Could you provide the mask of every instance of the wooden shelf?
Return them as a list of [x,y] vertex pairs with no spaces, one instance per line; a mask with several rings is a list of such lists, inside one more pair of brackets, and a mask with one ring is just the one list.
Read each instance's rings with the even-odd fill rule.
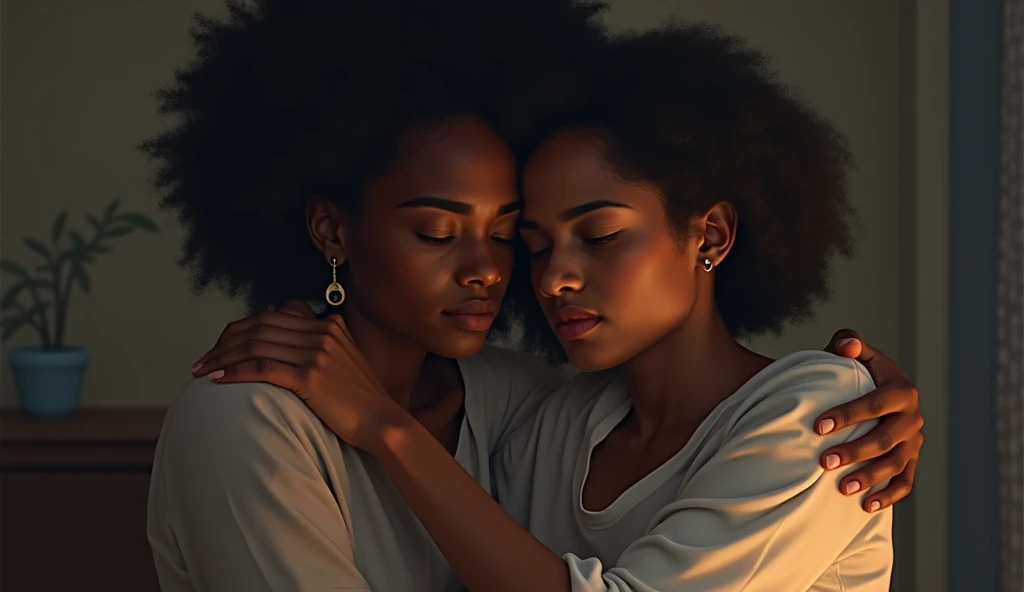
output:
[[69,419],[57,421],[34,421],[18,410],[0,409],[0,545],[4,550],[3,568],[0,572],[0,590],[67,590],[85,588],[158,592],[158,588],[145,528],[150,470],[165,411],[154,407],[129,409],[83,409]]
[[74,417],[57,421],[39,421],[30,419],[19,411],[0,411],[0,470],[44,470],[98,468],[150,468],[166,409],[82,409]]
[[21,410],[9,409],[0,410],[0,445],[38,443],[87,443],[91,444],[156,443],[166,410],[162,408],[123,409],[82,409],[68,419],[52,421],[42,421],[30,419]]

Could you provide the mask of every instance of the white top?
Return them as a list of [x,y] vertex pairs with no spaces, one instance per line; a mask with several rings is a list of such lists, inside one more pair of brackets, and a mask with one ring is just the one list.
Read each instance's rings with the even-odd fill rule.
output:
[[[290,391],[262,383],[220,385],[203,378],[193,380],[170,406],[157,447],[150,488],[148,530],[162,592],[316,592],[330,590],[371,590],[385,592],[461,590],[447,562],[375,459],[343,443]],[[465,410],[455,458],[486,490],[491,491],[489,452],[503,446],[513,427],[531,418],[543,393],[536,386],[554,378],[552,371],[536,361],[507,350],[487,346],[479,355],[459,362],[465,386]]]
[[866,492],[847,497],[839,493],[839,479],[850,471],[823,471],[819,459],[825,448],[863,436],[876,422],[865,422],[823,437],[815,433],[812,423],[821,412],[873,390],[872,378],[859,363],[822,352],[798,352],[772,363],[716,408],[677,454],[631,487],[603,511],[591,512],[582,508],[581,495],[592,451],[632,409],[623,377],[615,372],[578,375],[566,388],[566,395],[545,401],[533,423],[519,429],[494,459],[497,498],[511,514],[568,563],[574,592],[804,591],[888,591],[892,562],[891,509],[869,514],[860,509]]

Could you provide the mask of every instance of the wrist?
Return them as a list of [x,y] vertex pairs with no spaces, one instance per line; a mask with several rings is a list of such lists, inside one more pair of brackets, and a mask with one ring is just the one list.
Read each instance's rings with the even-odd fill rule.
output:
[[377,412],[373,424],[368,426],[360,440],[360,447],[376,457],[387,454],[404,445],[413,434],[414,430],[419,424],[405,409],[398,405],[393,403],[384,407]]

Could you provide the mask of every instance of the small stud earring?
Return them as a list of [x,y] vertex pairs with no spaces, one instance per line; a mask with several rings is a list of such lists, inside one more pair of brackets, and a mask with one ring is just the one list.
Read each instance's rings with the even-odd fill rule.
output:
[[335,306],[339,306],[345,301],[346,293],[344,289],[337,280],[337,258],[331,257],[332,277],[332,281],[326,289],[325,297],[328,304]]
[[705,272],[709,272],[713,270],[714,265],[712,261],[708,258],[704,258],[703,263],[703,268]]

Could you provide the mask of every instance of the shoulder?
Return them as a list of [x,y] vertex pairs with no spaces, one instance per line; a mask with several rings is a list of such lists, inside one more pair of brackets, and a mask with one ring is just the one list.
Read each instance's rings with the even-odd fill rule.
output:
[[770,365],[751,381],[758,382],[754,386],[761,398],[785,397],[794,398],[808,397],[829,406],[853,399],[875,388],[872,378],[863,365],[856,361],[821,351],[800,351],[781,358]]
[[300,425],[316,417],[295,394],[282,388],[266,383],[237,383],[227,384],[215,383],[204,377],[191,379],[172,403],[168,412],[169,421],[185,423],[198,427],[213,426],[231,431],[249,426],[254,422],[269,421]]
[[284,389],[265,383],[217,384],[201,376],[191,380],[178,395],[169,408],[160,438],[162,456],[232,462],[242,459],[254,459],[290,451],[312,454],[328,442],[325,429],[320,421],[296,395]]
[[736,400],[732,402],[734,410],[733,418],[742,424],[765,423],[787,419],[798,422],[813,431],[813,420],[826,410],[859,397],[875,388],[872,378],[865,368],[857,361],[820,351],[801,351],[786,356],[775,361],[750,380],[740,391]]

